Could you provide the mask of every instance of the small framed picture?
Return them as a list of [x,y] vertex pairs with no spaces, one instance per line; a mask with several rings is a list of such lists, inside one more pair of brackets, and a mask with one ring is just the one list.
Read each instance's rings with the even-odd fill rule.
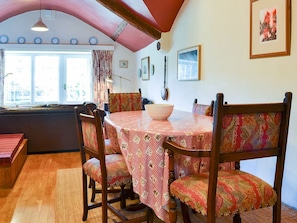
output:
[[201,45],[200,45],[181,50],[179,50],[177,54],[178,74],[177,76],[178,80],[200,80],[200,65]]
[[141,62],[142,79],[143,80],[149,80],[150,78],[150,58],[148,57],[146,57],[142,59]]
[[128,60],[120,60],[119,63],[119,67],[122,68],[128,68]]
[[250,0],[250,59],[263,58],[268,57],[285,56],[290,55],[291,39],[291,0]]

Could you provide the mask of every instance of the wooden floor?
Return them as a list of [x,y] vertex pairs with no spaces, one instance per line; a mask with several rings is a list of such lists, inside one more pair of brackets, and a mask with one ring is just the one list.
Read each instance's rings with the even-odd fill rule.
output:
[[62,169],[80,167],[80,158],[78,152],[74,152],[70,153],[45,154],[39,155],[29,155],[17,180],[13,188],[14,189],[0,189],[0,223],[55,223],[55,217],[54,208],[55,200],[56,180],[57,170]]
[[[72,152],[70,153],[42,154],[43,155],[29,155],[23,168],[13,188],[14,189],[0,189],[0,223],[55,223],[55,201],[56,187],[57,171],[63,169],[76,168],[81,166],[79,154],[78,152]],[[282,212],[282,219],[289,219],[285,222],[297,222],[297,211],[286,208]]]

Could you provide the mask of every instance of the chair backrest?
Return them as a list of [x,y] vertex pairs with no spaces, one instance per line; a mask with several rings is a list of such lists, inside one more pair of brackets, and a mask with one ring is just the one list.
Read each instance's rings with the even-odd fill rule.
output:
[[97,110],[97,105],[95,103],[91,102],[84,102],[83,105],[84,105],[84,109],[86,114],[93,115],[93,112],[96,108]]
[[98,109],[96,104],[91,102],[89,103],[85,102],[84,105],[84,109],[86,114],[93,115],[93,111],[96,109],[98,112],[102,122],[103,127],[104,125],[104,117],[106,116],[106,112],[104,110],[100,109]]
[[[274,184],[274,188],[278,195],[278,200],[281,200],[281,189],[286,149],[288,131],[290,114],[292,97],[292,93],[286,92],[283,102],[278,103],[260,104],[239,104],[235,105],[223,103],[223,94],[218,93],[214,107],[214,122],[210,165],[209,176],[208,205],[216,205],[215,198],[219,163],[226,162],[268,157],[276,156],[276,164]],[[215,207],[209,206],[210,210],[215,209]]]
[[[77,131],[78,141],[81,154],[82,164],[86,163],[86,154],[87,154],[98,159],[102,164],[105,163],[105,144],[103,134],[103,129],[101,119],[98,111],[94,109],[93,115],[83,114],[75,106],[75,112]],[[101,165],[102,171],[106,171],[105,165]]]
[[198,104],[198,100],[196,99],[194,99],[194,101],[192,109],[192,113],[204,115],[209,116],[213,116],[213,112],[214,102],[213,99],[209,105],[203,104]]
[[141,92],[129,93],[110,93],[108,90],[108,102],[109,112],[111,113],[115,112],[128,111],[133,111],[142,110],[142,103]]

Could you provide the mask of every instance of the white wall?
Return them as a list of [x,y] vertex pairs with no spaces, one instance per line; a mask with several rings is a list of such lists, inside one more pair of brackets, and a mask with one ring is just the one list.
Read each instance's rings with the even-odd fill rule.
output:
[[[200,103],[208,103],[215,98],[217,92],[222,92],[225,96],[225,100],[231,103],[268,102],[282,101],[287,90],[293,92],[293,98],[285,171],[284,176],[282,201],[289,205],[297,208],[297,136],[297,77],[296,73],[297,67],[296,43],[297,31],[295,24],[297,10],[294,3],[292,9],[292,30],[291,55],[282,57],[255,59],[249,59],[249,31],[250,1],[227,0],[223,1],[210,0],[206,1],[196,0],[186,0],[170,32],[172,44],[171,50],[167,53],[168,59],[168,79],[169,99],[164,102],[161,98],[160,93],[163,85],[164,55],[156,50],[156,43],[136,53],[137,65],[136,69],[140,67],[141,58],[149,56],[156,69],[156,74],[147,81],[137,80],[144,96],[152,100],[156,103],[173,103],[176,109],[191,111],[193,101],[196,97]],[[201,81],[177,81],[177,51],[181,49],[191,47],[200,44],[202,45],[201,64]],[[241,169],[249,170],[271,182],[274,176],[270,173],[275,169],[270,158],[265,160],[241,163]]]

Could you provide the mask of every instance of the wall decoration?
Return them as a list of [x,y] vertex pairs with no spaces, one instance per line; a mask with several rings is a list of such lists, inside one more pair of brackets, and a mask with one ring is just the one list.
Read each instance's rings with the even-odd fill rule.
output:
[[139,68],[137,72],[138,78],[141,78],[142,76],[142,70]]
[[9,39],[8,36],[4,35],[1,35],[0,38],[0,44],[4,44],[8,43]]
[[154,64],[151,64],[150,68],[150,72],[153,76],[155,73],[155,68]]
[[34,40],[34,43],[37,44],[41,44],[42,43],[42,39],[40,37],[36,37]]
[[178,51],[177,59],[177,63],[178,67],[177,66],[178,72],[178,80],[200,80],[200,63],[201,45],[200,45],[181,50]]
[[119,63],[119,67],[122,68],[128,68],[128,60],[120,60]]
[[26,41],[27,40],[23,37],[19,37],[17,40],[18,44],[24,44]]
[[59,44],[59,39],[57,37],[53,37],[51,40],[51,43],[54,44]]
[[93,36],[94,37],[90,37],[89,40],[89,44],[92,45],[96,45],[98,43],[98,39],[97,38]]
[[142,80],[149,80],[150,78],[150,58],[148,57],[146,57],[142,59],[141,62],[142,78]]
[[291,0],[250,0],[250,59],[269,57],[282,56],[290,55],[291,35]]
[[79,44],[78,43],[78,40],[75,38],[71,38],[70,40],[70,44],[75,45]]

